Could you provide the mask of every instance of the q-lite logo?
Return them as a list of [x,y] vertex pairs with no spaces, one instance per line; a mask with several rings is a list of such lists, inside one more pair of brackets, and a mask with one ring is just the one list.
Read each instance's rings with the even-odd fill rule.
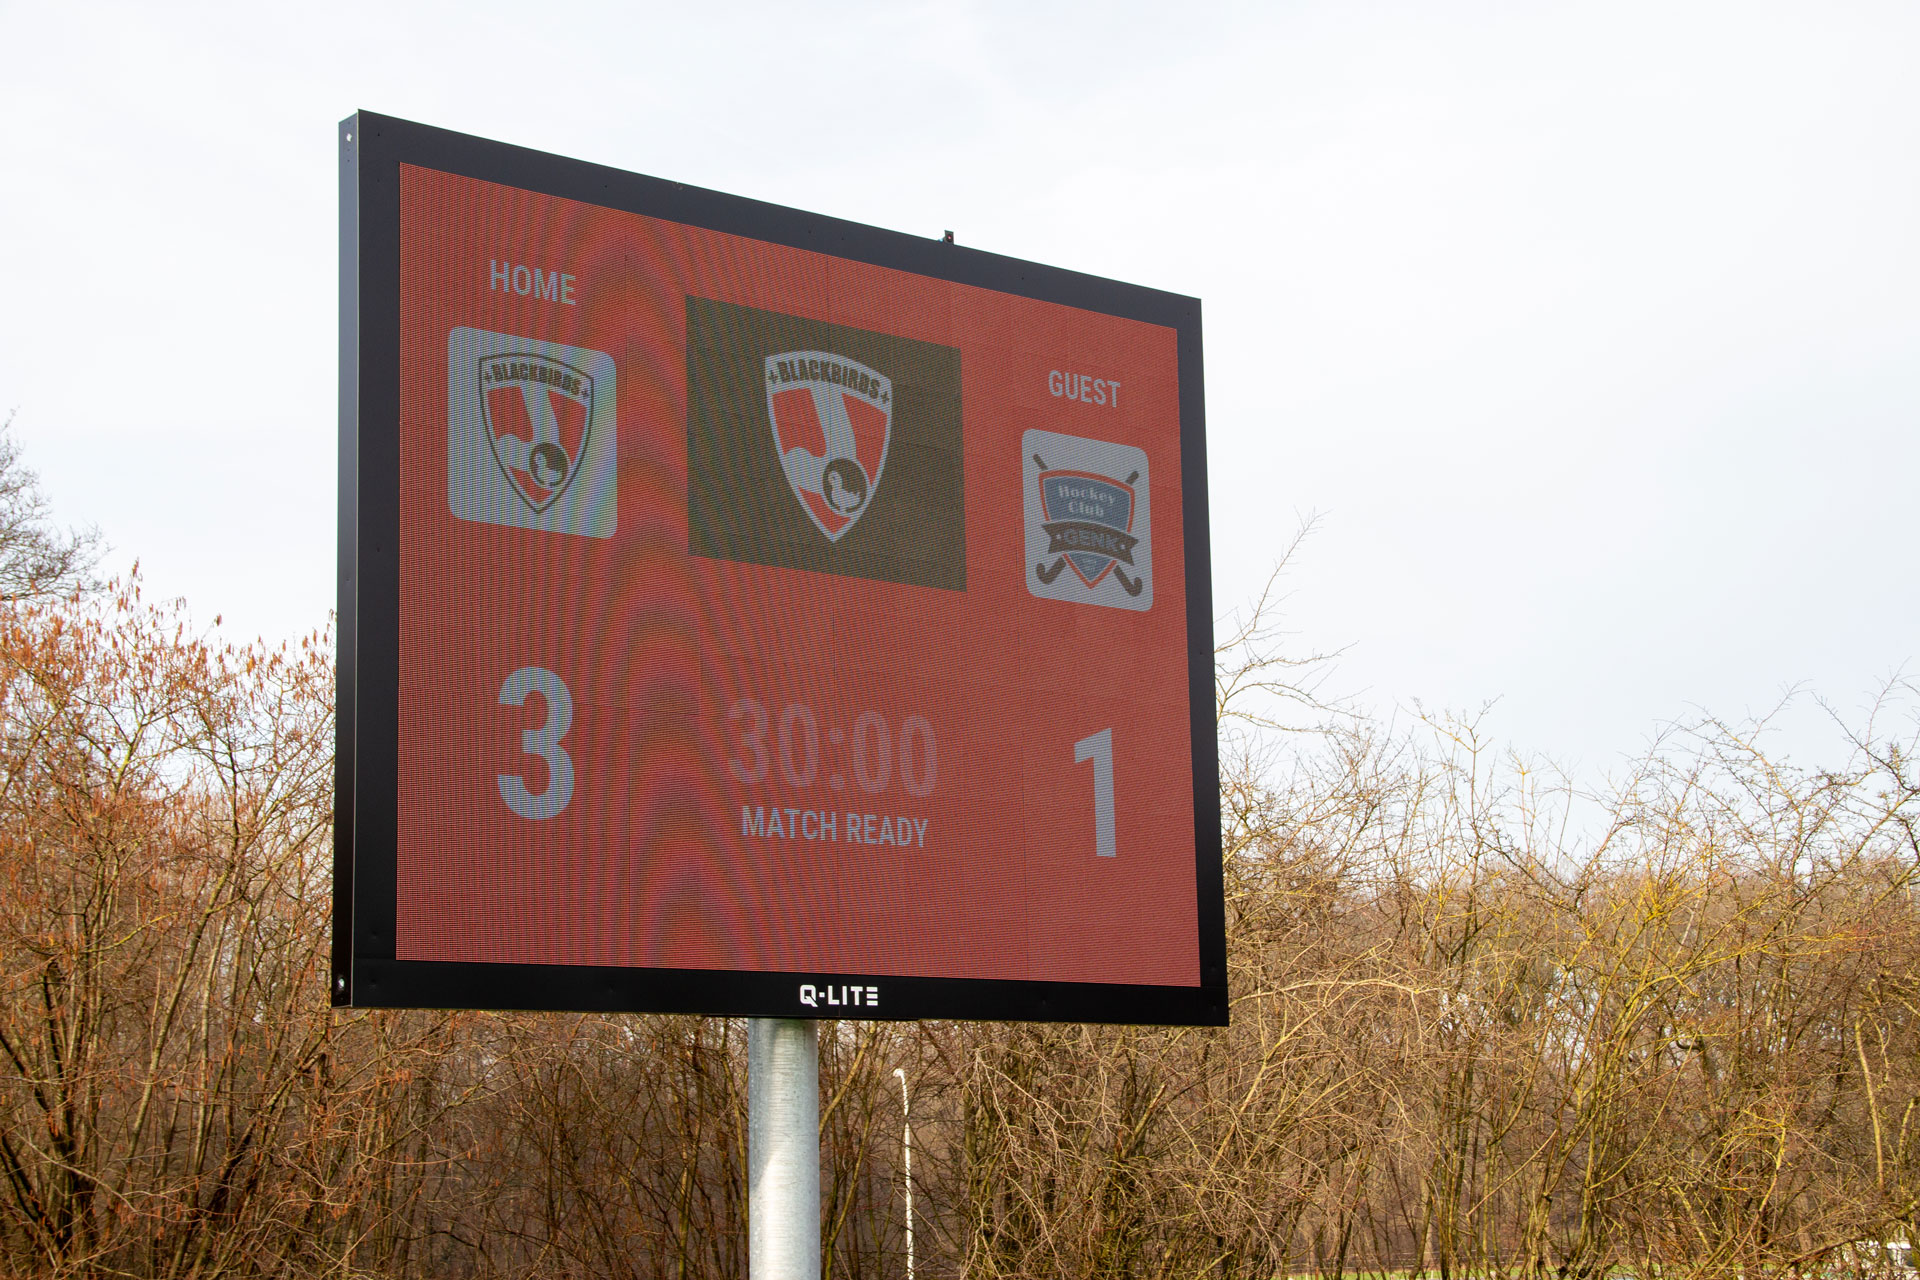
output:
[[799,1003],[809,1008],[832,1007],[877,1007],[879,1003],[879,990],[877,986],[802,983],[798,989]]

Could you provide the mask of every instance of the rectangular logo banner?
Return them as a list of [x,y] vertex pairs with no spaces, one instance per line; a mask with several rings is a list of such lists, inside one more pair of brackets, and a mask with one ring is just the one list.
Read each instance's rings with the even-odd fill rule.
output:
[[694,297],[687,298],[689,546],[697,555],[958,591],[967,588],[959,352],[956,348]]

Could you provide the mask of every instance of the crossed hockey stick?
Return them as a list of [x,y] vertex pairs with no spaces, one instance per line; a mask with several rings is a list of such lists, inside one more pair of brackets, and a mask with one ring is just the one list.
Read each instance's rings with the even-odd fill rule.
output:
[[[1034,570],[1042,585],[1050,585],[1065,569],[1068,559],[1064,554],[1057,557],[1051,566],[1037,563]],[[1117,578],[1130,597],[1139,597],[1144,587],[1144,575],[1138,579],[1129,577],[1117,560],[1113,560],[1112,567]],[[1038,453],[1031,455],[1043,473],[1051,469]],[[1139,474],[1136,470],[1129,475],[1125,483],[1130,487],[1138,480]]]

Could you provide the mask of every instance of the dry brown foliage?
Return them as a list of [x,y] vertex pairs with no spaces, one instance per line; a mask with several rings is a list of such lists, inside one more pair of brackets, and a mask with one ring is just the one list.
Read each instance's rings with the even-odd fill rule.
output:
[[[1480,742],[1472,725],[1440,721],[1399,736],[1314,703],[1297,665],[1274,661],[1259,616],[1225,657],[1220,696],[1230,761],[1223,792],[1234,1025],[1224,1031],[971,1024],[822,1024],[823,1215],[830,1276],[903,1275],[897,1066],[913,1091],[918,1268],[923,1276],[1265,1276],[1399,1270],[1442,1276],[1821,1274],[1856,1260],[1846,1243],[1920,1229],[1920,926],[1913,724],[1891,699],[1833,772],[1797,772],[1767,757],[1745,730],[1710,723],[1667,741],[1609,795],[1589,798]],[[742,1276],[744,1269],[744,1028],[722,1020],[427,1012],[372,1015],[326,1008],[332,672],[321,641],[275,652],[218,643],[126,585],[102,594],[6,603],[0,626],[0,1271],[21,1276]],[[1308,709],[1305,726],[1251,700],[1275,692]]]

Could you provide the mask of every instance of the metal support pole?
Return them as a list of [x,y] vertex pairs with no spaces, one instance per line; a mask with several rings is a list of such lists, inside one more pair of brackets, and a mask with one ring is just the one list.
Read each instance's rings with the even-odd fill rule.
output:
[[749,1019],[749,1280],[818,1280],[821,1274],[818,1055],[816,1024],[808,1020],[757,1018]]
[[906,1074],[903,1068],[897,1068],[892,1072],[900,1081],[903,1104],[903,1182],[905,1193],[906,1280],[915,1280],[915,1263],[912,1172],[911,1159],[912,1153],[910,1115],[910,1103]]

